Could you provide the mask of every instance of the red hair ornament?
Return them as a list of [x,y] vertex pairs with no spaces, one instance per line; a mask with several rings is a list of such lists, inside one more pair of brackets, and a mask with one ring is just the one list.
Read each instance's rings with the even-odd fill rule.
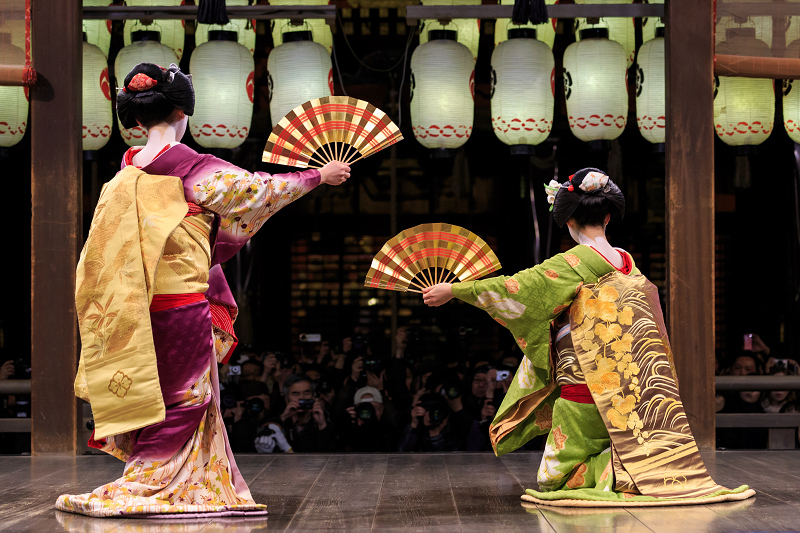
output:
[[158,84],[157,80],[150,77],[143,73],[139,73],[134,76],[126,87],[125,86],[126,91],[129,90],[135,92],[139,92],[148,90],[154,87]]

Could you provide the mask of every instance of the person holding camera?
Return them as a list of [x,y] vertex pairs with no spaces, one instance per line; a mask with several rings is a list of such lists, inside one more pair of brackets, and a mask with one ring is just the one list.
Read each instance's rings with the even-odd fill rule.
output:
[[357,390],[353,398],[354,405],[346,409],[350,419],[350,423],[347,427],[347,434],[344,438],[348,450],[356,452],[390,452],[396,449],[396,428],[389,416],[385,412],[384,399],[380,391],[367,385]]
[[311,379],[302,374],[293,374],[284,381],[284,398],[287,405],[279,418],[284,432],[292,449],[296,452],[332,452],[335,448],[336,434],[332,423],[328,418],[324,408],[324,402],[318,398],[314,398],[313,385]]
[[476,422],[472,421],[466,437],[451,423],[450,419],[453,414],[444,396],[421,389],[415,398],[411,414],[411,420],[404,430],[400,438],[399,447],[399,452],[433,452],[466,450],[467,451],[479,451],[481,447],[478,443],[479,435],[479,429]]
[[265,394],[254,395],[246,396],[244,401],[238,401],[236,407],[231,410],[234,415],[239,414],[239,419],[233,423],[232,427],[229,433],[230,441],[233,451],[239,453],[255,453],[254,441],[262,424],[267,420],[269,411],[270,401],[269,396]]

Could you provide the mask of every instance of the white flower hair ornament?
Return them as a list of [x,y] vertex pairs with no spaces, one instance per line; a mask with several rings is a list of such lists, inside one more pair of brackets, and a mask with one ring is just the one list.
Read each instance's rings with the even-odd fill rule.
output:
[[561,188],[565,188],[570,186],[568,181],[563,184],[554,179],[549,182],[551,183],[544,185],[545,190],[547,194],[547,200],[550,205],[549,211],[552,211],[554,206],[555,198],[557,194]]
[[[601,172],[591,171],[584,175],[582,180],[578,187],[583,191],[587,193],[605,190],[609,181],[609,177]],[[569,180],[562,184],[553,178],[548,185],[544,185],[547,196],[547,200],[550,205],[550,211],[553,210],[556,196],[561,188],[565,188],[570,191],[574,191],[574,186],[572,183],[573,175],[569,176]]]

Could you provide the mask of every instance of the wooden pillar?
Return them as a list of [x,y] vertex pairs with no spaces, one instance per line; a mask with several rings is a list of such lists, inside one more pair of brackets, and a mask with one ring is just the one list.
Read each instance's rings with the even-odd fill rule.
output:
[[713,51],[714,45],[713,0],[667,0],[665,8],[666,104],[667,260],[667,308],[670,338],[679,380],[681,395],[690,425],[700,449],[709,450],[715,447],[714,390],[715,311],[714,286],[715,234],[714,203]]
[[32,405],[32,449],[34,454],[77,452],[78,423],[77,402],[73,392],[79,342],[74,301],[75,269],[82,240],[81,199],[82,189],[81,102],[82,36],[81,1],[35,0],[32,4],[32,59],[39,79],[31,92],[31,175],[32,211],[31,234],[32,286],[31,305]]

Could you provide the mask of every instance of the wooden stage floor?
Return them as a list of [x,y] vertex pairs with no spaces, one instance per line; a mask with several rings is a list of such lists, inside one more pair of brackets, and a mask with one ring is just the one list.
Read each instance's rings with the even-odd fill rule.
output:
[[0,532],[164,532],[245,533],[253,531],[295,531],[338,530],[342,531],[497,532],[674,532],[678,533],[779,532],[800,531],[800,450],[796,451],[729,451],[703,454],[710,472],[718,483],[731,487],[747,483],[759,493],[748,501],[699,506],[605,510],[573,510],[569,513],[542,506],[523,506],[519,498],[525,487],[533,487],[541,453],[516,453],[498,459],[490,454],[467,453],[418,455],[382,454],[318,455],[240,455],[237,460],[257,502],[268,504],[270,517],[246,521],[231,519],[205,519],[197,522],[121,519],[95,519],[54,511],[55,498],[62,493],[86,492],[121,475],[122,463],[108,456],[52,457],[0,457]]

